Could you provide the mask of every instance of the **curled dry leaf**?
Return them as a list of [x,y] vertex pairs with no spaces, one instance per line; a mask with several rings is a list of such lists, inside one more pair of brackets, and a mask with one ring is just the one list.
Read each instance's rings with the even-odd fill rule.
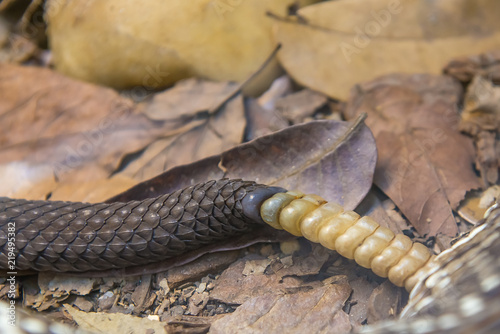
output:
[[280,98],[289,94],[293,91],[292,86],[292,81],[290,77],[286,74],[274,80],[270,88],[259,97],[258,100],[259,105],[266,110],[274,110],[276,101]]
[[243,138],[245,127],[245,121],[243,99],[241,95],[237,95],[218,108],[220,104],[226,100],[238,86],[230,83],[215,83],[192,79],[188,79],[179,83],[171,89],[155,96],[151,102],[146,104],[145,114],[156,120],[162,120],[167,124],[172,122],[186,125],[180,129],[172,131],[151,142],[141,153],[139,158],[130,163],[122,173],[131,177],[138,181],[146,180],[176,166],[193,162],[221,152],[239,144]]
[[395,72],[410,73],[429,73],[438,74],[449,59],[467,55],[470,51],[483,52],[500,47],[500,22],[498,18],[500,11],[500,2],[493,0],[453,0],[432,2],[432,4],[418,0],[394,1],[378,0],[363,0],[359,1],[327,1],[298,10],[298,19],[277,20],[274,32],[275,40],[283,45],[278,59],[290,75],[301,84],[324,93],[334,98],[347,99],[350,88],[355,84],[381,75]]
[[146,181],[111,199],[108,201],[122,201],[152,197],[157,194],[169,192],[210,179],[229,178],[241,178],[266,184],[280,186],[290,189],[298,189],[307,193],[316,193],[331,201],[336,201],[348,209],[354,209],[371,187],[373,172],[376,161],[376,149],[374,140],[370,131],[362,122],[352,123],[336,121],[315,121],[285,129],[238,146],[219,155],[210,157],[191,164],[174,168],[150,180]]
[[46,310],[52,307],[58,307],[72,295],[86,296],[97,286],[99,280],[91,278],[65,275],[60,275],[52,273],[42,273],[34,280],[39,279],[36,285],[35,281],[23,281],[23,295],[24,293],[23,305],[42,311]]
[[[457,109],[457,104],[461,94],[461,88],[458,83],[449,77],[426,75],[389,75],[361,85],[355,90],[347,108],[348,115],[353,116],[360,113],[368,113],[367,124],[372,130],[376,138],[379,157],[374,181],[397,205],[420,234],[434,236],[440,234],[452,237],[457,233],[457,226],[452,213],[468,190],[479,188],[480,184],[472,167],[474,156],[472,140],[458,132],[459,115]],[[448,246],[443,240],[442,248]]]
[[198,79],[187,79],[180,81],[173,87],[160,93],[155,94],[149,102],[146,102],[145,113],[150,119],[159,120],[167,120],[171,121],[180,118],[191,119],[200,113],[212,110],[231,94],[234,90],[238,88],[238,85],[234,83],[220,83],[205,81]]

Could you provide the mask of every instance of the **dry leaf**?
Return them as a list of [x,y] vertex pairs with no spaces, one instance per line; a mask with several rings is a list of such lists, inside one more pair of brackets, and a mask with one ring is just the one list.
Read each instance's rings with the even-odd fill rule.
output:
[[254,254],[250,254],[245,257],[235,262],[227,269],[223,272],[217,281],[214,289],[211,294],[211,298],[229,304],[242,304],[253,297],[271,295],[277,292],[285,293],[289,289],[295,289],[300,288],[303,284],[302,280],[295,276],[284,279],[279,275],[271,275],[255,274],[247,272],[247,276],[243,273],[247,265],[247,261],[267,260],[268,259]]
[[362,123],[355,126],[346,122],[332,121],[316,121],[288,128],[241,145],[216,156],[201,160],[195,163],[178,167],[132,188],[128,191],[109,200],[110,201],[124,201],[152,197],[161,193],[168,193],[187,186],[211,179],[230,178],[241,178],[271,185],[276,185],[291,189],[300,189],[304,192],[318,194],[331,201],[336,201],[348,209],[354,209],[370,188],[372,180],[372,173],[376,159],[376,149],[371,132]]
[[172,88],[159,93],[155,94],[150,101],[145,101],[145,113],[150,119],[159,120],[167,120],[171,121],[177,119],[192,118],[200,113],[212,110],[229,96],[234,90],[238,88],[238,85],[234,83],[220,83],[205,81],[198,79],[187,79],[180,81]]
[[[119,192],[124,191],[137,184],[137,181],[120,174],[116,174],[110,178],[104,179],[98,179],[80,183],[68,181],[69,182],[59,183],[52,187],[50,200],[57,201],[78,201],[92,203],[99,203]],[[19,194],[15,194],[20,198],[27,198],[26,196]],[[35,189],[39,189],[39,184],[37,184]]]
[[483,180],[483,185],[486,187],[492,184],[496,184],[499,178],[500,158],[500,87],[494,86],[492,82],[480,76],[475,76],[467,88],[464,104],[464,108],[460,125],[460,129],[464,132],[474,136],[474,139],[477,153],[476,166],[480,172]]
[[293,91],[292,86],[292,81],[288,75],[284,75],[274,80],[270,88],[265,92],[258,98],[258,102],[261,107],[266,110],[275,110],[275,104],[276,100],[291,93]]
[[332,252],[317,244],[311,244],[312,251],[303,250],[297,255],[279,258],[275,256],[265,257],[259,256],[255,254],[250,254],[236,262],[223,272],[217,281],[214,289],[211,294],[211,298],[221,301],[227,304],[241,304],[249,299],[257,296],[273,294],[279,291],[283,293],[300,290],[309,290],[317,287],[321,285],[317,280],[309,280],[307,279],[319,274],[322,268],[329,259]]
[[283,295],[275,293],[252,298],[248,300],[233,313],[213,323],[210,329],[210,333],[271,333],[279,332],[294,333],[349,333],[351,329],[349,317],[342,309],[345,302],[351,293],[351,289],[347,283],[342,281],[330,283],[326,282],[324,286],[310,291],[300,291],[296,293]]
[[404,219],[394,211],[395,207],[394,203],[389,199],[382,201],[380,197],[385,196],[375,187],[373,187],[360,204],[356,207],[356,212],[363,216],[369,216],[382,226],[390,229],[395,233],[403,233],[404,229],[408,228],[408,225]]
[[240,255],[240,251],[220,251],[213,254],[208,254],[201,257],[197,260],[180,266],[169,269],[165,276],[170,288],[175,288],[184,283],[195,281],[208,274],[214,274],[220,271],[236,261]]
[[131,299],[135,306],[134,310],[134,314],[137,314],[143,311],[145,308],[151,305],[144,305],[148,296],[150,292],[151,282],[151,275],[142,275],[139,280],[139,284],[131,295]]
[[90,331],[94,333],[124,333],[145,334],[149,334],[153,332],[156,334],[167,333],[164,327],[164,324],[158,321],[154,321],[144,318],[118,313],[113,314],[107,313],[89,313],[77,310],[77,309],[69,305],[64,305],[65,309],[82,329]]
[[469,83],[475,76],[479,75],[487,78],[498,84],[500,81],[500,50],[495,50],[482,54],[469,56],[455,59],[449,62],[449,64],[444,68],[443,72],[456,78],[464,83]]
[[247,124],[245,134],[246,141],[270,134],[273,132],[286,128],[289,124],[276,110],[267,110],[261,107],[257,100],[248,97],[245,102],[247,120]]
[[86,296],[97,285],[99,280],[94,278],[79,277],[61,274],[49,273],[40,273],[37,278],[38,279],[37,283],[23,281],[24,303],[25,306],[29,306],[41,311],[54,307],[58,307],[72,295]]
[[379,321],[393,318],[399,313],[402,308],[403,291],[394,286],[391,282],[387,280],[374,289],[368,300],[368,316],[367,320],[368,324],[373,324]]
[[[461,116],[463,123],[471,123],[483,130],[499,131],[500,123],[500,87],[496,86],[489,80],[481,76],[475,76],[467,88],[467,89],[464,101],[464,109]],[[468,125],[462,124],[460,128],[467,128],[473,126],[470,124]],[[466,131],[472,134],[474,134],[473,131]]]
[[[47,2],[48,35],[56,68],[63,73],[80,79],[120,88],[139,86],[148,89],[156,89],[170,85],[181,79],[194,76],[220,81],[242,81],[254,73],[275,47],[270,34],[272,20],[265,16],[266,11],[272,11],[283,15],[296,0],[276,0],[271,2],[264,0],[245,1],[209,0],[148,0],[141,2],[117,0],[100,1],[52,0]],[[247,90],[254,92],[262,91],[281,72],[277,61],[273,60]],[[299,0],[302,6],[319,0]]]
[[364,112],[368,113],[367,124],[372,130],[376,138],[379,156],[374,182],[392,199],[420,234],[434,236],[440,234],[452,237],[457,233],[457,226],[452,213],[468,190],[481,187],[472,167],[475,158],[471,139],[458,133],[459,115],[455,107],[461,94],[461,87],[449,77],[426,75],[390,75],[361,85],[354,92],[347,109],[348,115],[355,115]]
[[[137,181],[152,177],[178,164],[185,164],[220,152],[239,143],[243,137],[244,123],[242,99],[240,95],[210,113],[203,112],[226,99],[225,93],[233,91],[235,85],[222,83],[216,84],[193,80],[184,82],[171,93],[160,94],[151,102],[138,105],[109,89],[74,81],[47,69],[6,65],[0,65],[0,120],[0,165],[13,161],[23,161],[23,170],[17,170],[15,174],[23,179],[22,183],[1,182],[0,194],[22,196],[29,194],[28,198],[43,199],[53,191],[56,195],[53,199],[99,201],[129,187],[132,183],[131,176]],[[116,179],[109,181],[108,177],[114,173],[128,156],[139,151],[143,152],[142,158],[129,165],[129,170],[120,177],[129,176],[126,182],[115,188]],[[193,101],[193,94],[197,95],[198,104],[191,103],[184,108],[182,101]],[[58,188],[48,183],[55,179],[59,180]],[[156,119],[152,120],[142,112],[143,108]],[[40,190],[31,194],[30,185]],[[40,191],[42,181],[46,184],[41,195]],[[31,131],[26,131],[26,125],[29,121]],[[43,178],[40,173],[43,168]]]
[[481,223],[488,208],[494,204],[498,198],[500,199],[500,185],[494,185],[481,192],[476,192],[478,191],[468,193],[466,198],[461,203],[459,208],[457,212],[460,216],[462,218],[470,224],[475,226]]
[[277,100],[275,106],[276,110],[280,112],[284,117],[295,124],[303,122],[306,117],[311,117],[318,109],[327,104],[328,100],[326,96],[320,93],[308,89],[304,89],[300,91],[289,95]]
[[[132,151],[144,145],[159,129],[154,123],[138,113],[131,101],[120,96],[112,90],[75,81],[43,68],[27,67],[0,64],[0,90],[2,97],[0,101],[0,163],[21,160],[32,165],[43,164],[50,165],[58,179],[87,180],[109,175],[118,165],[124,147]],[[87,173],[74,171],[88,167]],[[29,124],[29,131],[26,131],[26,124]]]
[[291,18],[276,21],[274,33],[275,40],[283,45],[278,55],[281,63],[290,75],[301,84],[335,98],[346,99],[350,89],[354,84],[393,72],[438,74],[449,59],[460,56],[464,56],[471,52],[483,52],[500,47],[500,2],[493,0],[449,0],[429,3],[418,0],[394,1],[378,0],[361,0],[357,1],[327,1],[298,10],[299,19],[295,20]]
[[360,325],[367,319],[369,310],[369,298],[378,284],[373,282],[369,283],[366,279],[360,278],[349,281],[349,284],[352,289],[352,292],[349,299],[346,303],[344,310],[348,310],[349,317],[353,330],[358,330],[363,327]]
[[56,183],[51,166],[43,164],[38,165],[34,165],[20,161],[15,161],[10,163],[0,164],[0,196],[6,196],[14,198],[39,199],[45,199],[46,194],[56,187]]
[[239,94],[219,108],[217,108],[235,89],[236,85],[228,83],[214,83],[191,79],[180,82],[171,89],[156,95],[151,102],[146,104],[145,114],[153,119],[186,124],[183,128],[165,134],[160,138],[154,141],[132,162],[120,173],[141,181],[148,179],[176,166],[199,160],[222,152],[241,143],[244,134],[245,124],[243,97]]

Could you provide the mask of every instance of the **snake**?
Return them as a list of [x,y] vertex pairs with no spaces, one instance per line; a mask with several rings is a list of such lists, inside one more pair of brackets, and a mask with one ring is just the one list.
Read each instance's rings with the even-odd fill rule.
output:
[[263,223],[259,216],[259,209],[262,202],[277,192],[284,192],[282,188],[263,185],[248,181],[221,179],[198,184],[167,194],[145,200],[113,203],[87,203],[56,201],[33,201],[0,197],[0,269],[14,271],[30,271],[80,272],[139,266],[174,257],[207,244],[213,243],[246,232],[259,223]]
[[[108,203],[87,203],[56,201],[33,201],[0,197],[0,269],[11,271],[30,271],[81,272],[138,266],[158,262],[224,239],[243,234],[260,225],[268,225],[321,244],[356,262],[366,268],[411,292],[409,304],[403,312],[403,317],[417,317],[425,320],[426,326],[434,326],[425,330],[392,323],[367,328],[370,333],[416,332],[429,333],[452,333],[449,323],[464,325],[453,317],[477,315],[465,309],[467,305],[483,311],[482,328],[488,328],[484,323],[498,325],[500,284],[500,264],[496,251],[500,251],[500,209],[498,205],[490,209],[484,223],[472,231],[470,235],[437,256],[423,245],[381,226],[369,217],[360,217],[355,211],[346,211],[339,205],[325,200],[319,196],[243,180],[220,179],[197,184],[168,194],[139,201]],[[483,307],[485,302],[495,307]],[[427,321],[431,314],[433,321]]]

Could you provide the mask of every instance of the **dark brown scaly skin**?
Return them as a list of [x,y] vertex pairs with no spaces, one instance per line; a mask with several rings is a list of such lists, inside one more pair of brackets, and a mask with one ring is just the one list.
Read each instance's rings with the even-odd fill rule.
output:
[[199,184],[160,197],[126,203],[96,204],[68,202],[35,201],[19,200],[0,197],[0,269],[10,271],[8,259],[9,248],[8,237],[8,228],[15,225],[15,262],[16,270],[75,272],[121,268],[157,262],[216,241],[246,232],[261,221],[258,212],[261,202],[284,189],[266,186],[247,181],[222,179]]

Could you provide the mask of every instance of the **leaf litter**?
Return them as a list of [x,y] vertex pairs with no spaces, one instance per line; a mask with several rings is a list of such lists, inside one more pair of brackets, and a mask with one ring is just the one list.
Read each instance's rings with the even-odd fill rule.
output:
[[[162,180],[177,177],[181,171],[189,177],[189,172],[203,180],[214,177],[241,177],[271,184],[284,184],[290,187],[298,187],[312,177],[321,177],[325,183],[340,183],[342,188],[332,189],[322,184],[321,191],[325,197],[333,198],[353,209],[370,188],[376,153],[373,138],[362,122],[351,124],[335,121],[316,121],[283,130],[238,146],[217,156],[213,156],[194,163],[199,166],[187,165],[172,169],[162,176]],[[234,256],[239,256],[239,251],[232,251],[232,257],[226,253],[208,254],[201,258],[191,270],[189,266],[171,268],[164,277],[173,291],[158,290],[161,275],[145,274],[129,278],[125,281],[116,278],[111,281],[98,277],[89,279],[93,288],[82,295],[78,289],[61,287],[56,290],[43,290],[41,294],[35,293],[36,288],[25,290],[27,305],[42,310],[60,310],[62,305],[74,305],[57,314],[66,322],[79,318],[82,325],[94,320],[81,319],[82,315],[74,311],[74,307],[89,312],[103,311],[156,316],[172,326],[181,316],[182,324],[175,325],[188,328],[192,322],[188,317],[195,315],[212,318],[217,314],[231,312],[237,304],[233,301],[222,302],[211,298],[209,292],[217,286],[219,290],[224,288],[222,284],[215,283],[221,270],[234,262]],[[279,273],[278,280],[272,280],[276,285],[287,272],[285,280],[298,283],[291,286],[292,292],[303,289],[301,281],[306,277],[318,275],[323,264],[329,259],[330,255],[323,256],[320,263],[317,254],[306,254],[293,261],[291,256],[284,256],[284,265],[273,253],[274,259],[268,264]],[[103,99],[124,101],[139,118],[155,126],[149,128],[155,135],[149,134],[149,140],[156,140],[160,132],[158,122],[171,120],[161,120],[156,109],[154,122],[143,112],[145,104],[137,104],[113,94],[110,90],[105,89]],[[58,118],[53,116],[47,127],[42,124],[48,143],[70,138],[74,133],[78,133],[76,121],[69,118],[70,127],[54,126]],[[194,126],[186,132],[196,128],[201,107],[196,106],[164,126],[163,131],[179,125],[179,119],[194,119]],[[88,107],[80,109],[74,101],[75,114],[88,112],[89,124],[96,124],[100,117],[90,113]],[[81,89],[83,84],[96,91],[91,94],[101,94],[93,86],[70,81],[64,77],[64,84],[73,84],[77,92],[90,94]],[[20,135],[19,144],[29,152],[29,141],[38,140],[36,136],[24,138]],[[57,279],[69,281],[69,286],[77,286],[73,277],[65,275],[57,275]],[[279,173],[261,171],[267,168],[276,171],[275,162],[283,166]],[[54,80],[54,86],[58,78],[52,78],[54,74],[43,72],[44,80]],[[184,292],[206,285],[209,290],[190,293]],[[96,152],[106,159],[116,152]],[[359,168],[345,168],[339,165],[343,161]],[[224,244],[213,250],[223,250],[232,247]],[[109,171],[104,168],[102,174],[108,174],[117,168],[116,164]],[[54,152],[53,146],[46,144],[46,152]],[[261,156],[260,160],[252,162],[255,152]],[[44,276],[40,275],[34,287],[41,284]],[[88,330],[94,330],[100,326],[87,324]],[[18,105],[21,97],[16,97],[12,109]],[[318,192],[317,186],[309,185],[311,192]],[[149,185],[139,184],[139,189],[150,189]],[[237,97],[228,103],[235,101],[241,103],[241,97]],[[193,90],[200,89],[196,84],[190,84]],[[267,276],[268,265],[261,268]],[[254,277],[256,272],[250,271],[248,277]],[[67,102],[53,100],[62,106]],[[137,332],[142,332],[144,328],[135,327]],[[242,128],[237,137],[242,138],[243,132]],[[235,114],[238,109],[227,108]],[[272,239],[266,241],[279,241],[280,237]],[[293,163],[296,168],[286,168]],[[159,103],[153,100],[149,106]],[[144,132],[136,133],[140,138]],[[40,94],[33,88],[33,94]],[[134,198],[139,197],[134,190]],[[255,241],[263,241],[262,236]],[[311,118],[314,110],[310,108]],[[122,176],[119,172],[114,177]],[[31,100],[29,93],[26,99]],[[311,285],[320,288],[319,284]],[[83,167],[81,173],[86,174]],[[21,111],[29,112],[28,108]],[[307,138],[297,142],[302,137]]]
[[352,98],[349,102],[346,113],[353,116],[364,112],[368,114],[367,123],[375,135],[379,154],[374,181],[395,203],[421,236],[437,236],[440,249],[449,248],[449,242],[458,232],[457,223],[452,212],[465,197],[466,192],[481,187],[476,174],[471,167],[474,161],[474,150],[472,140],[458,132],[460,117],[457,106],[462,94],[462,88],[451,77],[428,75],[390,75],[359,85],[353,92]]
[[326,1],[299,9],[296,16],[275,17],[274,34],[275,41],[282,44],[279,60],[289,75],[300,84],[323,93],[331,97],[346,100],[353,85],[389,73],[426,73],[439,74],[443,66],[451,59],[469,54],[472,48],[476,54],[500,47],[500,24],[496,17],[500,9],[500,4],[494,0],[455,0],[429,3],[417,0],[397,1],[373,0],[360,1]]
[[[240,177],[310,191],[354,208],[369,191],[377,153],[370,131],[359,121],[357,125],[329,120],[300,124],[311,119],[336,118],[344,103],[307,89],[298,92],[290,87],[287,77],[259,99],[253,100],[236,96],[215,113],[213,105],[235,86],[228,83],[217,85],[197,80],[180,82],[178,86],[138,103],[111,90],[70,80],[48,70],[1,65],[0,85],[9,83],[13,89],[0,102],[2,122],[0,156],[3,168],[15,169],[10,161],[26,161],[25,170],[36,170],[36,164],[69,154],[61,144],[78,145],[82,134],[98,127],[105,114],[119,115],[116,132],[106,136],[102,146],[56,180],[42,170],[31,186],[35,188],[46,180],[45,193],[57,194],[58,186],[70,178],[88,181],[90,177],[142,181],[168,169],[167,173],[142,183],[115,198],[142,198],[156,192],[163,192],[211,178]],[[122,277],[123,272],[113,272],[110,277],[77,278],[65,275],[30,277],[22,281],[25,303],[41,310],[52,310],[52,316],[66,322],[76,322],[94,331],[118,328],[117,322],[135,332],[161,331],[206,332],[267,332],[271,330],[344,332],[397,315],[405,301],[406,293],[333,252],[301,239],[285,252],[285,243],[262,245],[253,242],[286,240],[276,235],[218,245],[166,265],[171,267],[153,276],[148,270],[125,272],[136,276]],[[375,135],[380,155],[374,181],[389,198],[374,190],[365,198],[363,211],[382,218],[382,224],[396,231],[405,230],[399,208],[421,237],[435,234],[441,238],[440,249],[460,230],[452,215],[468,190],[482,187],[478,179],[474,179],[471,166],[475,162],[479,169],[488,160],[483,179],[489,181],[495,169],[491,143],[498,145],[494,130],[471,109],[470,114],[481,132],[488,131],[488,138],[469,133],[473,138],[458,134],[464,122],[456,111],[462,100],[462,88],[448,76],[394,75],[356,85],[344,114],[349,120],[364,112],[368,114],[367,124]],[[496,81],[497,58],[492,53],[453,61],[446,68],[446,72],[467,84],[478,74],[490,73],[488,80]],[[406,191],[390,182],[400,170],[402,161],[390,161],[391,156],[417,151],[424,168],[432,177],[423,179],[423,191],[408,187]],[[436,129],[443,130],[434,149],[426,155],[416,143],[432,137]],[[439,199],[446,207],[445,212],[433,209],[434,194],[441,194]],[[28,132],[20,130],[26,119],[35,120],[35,130]],[[181,158],[183,143],[200,149]],[[41,90],[22,77],[35,78],[49,87]],[[413,176],[422,170],[403,163],[404,170]],[[396,168],[381,178],[381,166]],[[490,152],[489,159],[478,160],[478,152]],[[104,192],[93,198],[97,201],[111,196]],[[104,183],[93,183],[89,189],[108,186]],[[255,140],[234,147],[243,138]],[[456,163],[461,167],[451,173],[448,168]],[[453,181],[453,172],[462,178],[461,182]],[[68,189],[79,187],[78,183],[67,183]],[[343,91],[353,85],[342,81]],[[439,146],[451,145],[450,153]],[[131,118],[119,120],[122,112]],[[0,295],[7,292],[4,283]],[[490,100],[478,105],[492,105]],[[62,87],[70,89],[61,95]],[[60,198],[68,199],[62,190]],[[319,92],[323,89],[308,85]],[[288,129],[288,124],[299,124]],[[42,198],[43,191],[35,197]]]
[[[85,296],[77,296],[74,291],[44,293],[47,309],[60,309],[61,305],[68,305],[60,315],[68,321],[78,319],[80,324],[97,321],[101,311],[124,313],[130,318],[137,314],[160,320],[169,327],[188,331],[193,328],[215,331],[254,330],[254,326],[241,320],[257,313],[262,330],[272,329],[277,315],[284,326],[290,326],[290,331],[298,331],[313,326],[319,331],[335,329],[342,333],[358,327],[369,318],[375,320],[386,319],[398,313],[401,306],[400,290],[391,285],[378,289],[384,281],[348,260],[342,259],[336,253],[302,240],[297,252],[287,255],[276,250],[270,255],[258,255],[265,246],[252,246],[241,255],[237,250],[222,253],[208,254],[189,265],[168,269],[166,274],[131,276],[124,282],[120,279],[92,278],[97,282],[93,291]],[[356,125],[333,121],[317,121],[288,128],[244,144],[218,155],[172,169],[158,177],[140,184],[124,194],[127,199],[151,195],[145,190],[166,191],[164,186],[179,187],[194,182],[214,177],[246,177],[253,175],[264,183],[281,184],[306,184],[318,176],[353,181],[349,186],[336,191],[326,187],[310,186],[313,192],[323,189],[325,198],[341,201],[354,208],[369,190],[371,177],[368,167],[374,168],[376,150],[370,133],[362,123]],[[340,163],[350,158],[349,166],[360,166],[356,168],[334,168],[326,162],[330,160]],[[292,302],[297,305],[296,313],[285,314],[280,307]],[[271,162],[283,166],[282,172],[264,172]],[[268,312],[259,311],[261,302],[274,301]],[[374,303],[385,299],[385,308],[374,311]],[[140,332],[152,327],[141,322],[135,330]],[[329,321],[318,321],[316,315],[329,314]],[[292,162],[303,166],[293,170],[285,167]],[[297,298],[305,298],[316,303],[299,303]],[[167,291],[160,284],[165,278],[168,283]],[[351,284],[343,283],[346,273]],[[87,310],[87,315],[74,309]],[[88,328],[96,328],[96,324],[88,324]],[[202,320],[192,320],[193,315]],[[328,283],[328,277],[335,283]],[[119,320],[128,323],[124,318]]]
[[[75,189],[87,183],[113,176],[127,156],[139,151],[144,153],[143,160],[139,159],[129,168],[136,170],[121,175],[137,182],[162,172],[173,166],[218,153],[238,143],[243,136],[244,122],[242,98],[238,95],[216,113],[203,115],[197,118],[198,114],[213,107],[214,101],[225,98],[222,94],[235,86],[226,83],[212,84],[212,90],[206,90],[206,94],[213,94],[216,85],[222,93],[217,96],[211,96],[203,100],[200,94],[198,106],[189,105],[183,110],[176,106],[174,116],[163,120],[151,119],[143,109],[152,110],[162,104],[169,106],[176,105],[181,95],[188,101],[193,100],[185,91],[200,92],[209,84],[196,80],[190,80],[179,84],[184,90],[161,99],[137,104],[109,89],[75,81],[48,70],[10,65],[0,65],[0,88],[7,96],[0,101],[0,144],[0,165],[7,165],[12,161],[23,161],[29,168],[41,165],[51,168],[52,172],[46,178],[51,178],[55,175],[60,185],[65,182],[71,183]],[[162,146],[152,157],[146,148]],[[25,131],[26,122],[30,122],[31,131]],[[66,200],[77,200],[77,197],[60,197]],[[178,143],[176,147],[165,145],[165,141],[169,143]],[[192,151],[184,148],[192,142]],[[167,154],[175,156],[175,160],[166,158]],[[10,190],[2,187],[1,192],[5,193]],[[103,201],[108,196],[93,199]],[[165,107],[167,115],[169,109]]]

